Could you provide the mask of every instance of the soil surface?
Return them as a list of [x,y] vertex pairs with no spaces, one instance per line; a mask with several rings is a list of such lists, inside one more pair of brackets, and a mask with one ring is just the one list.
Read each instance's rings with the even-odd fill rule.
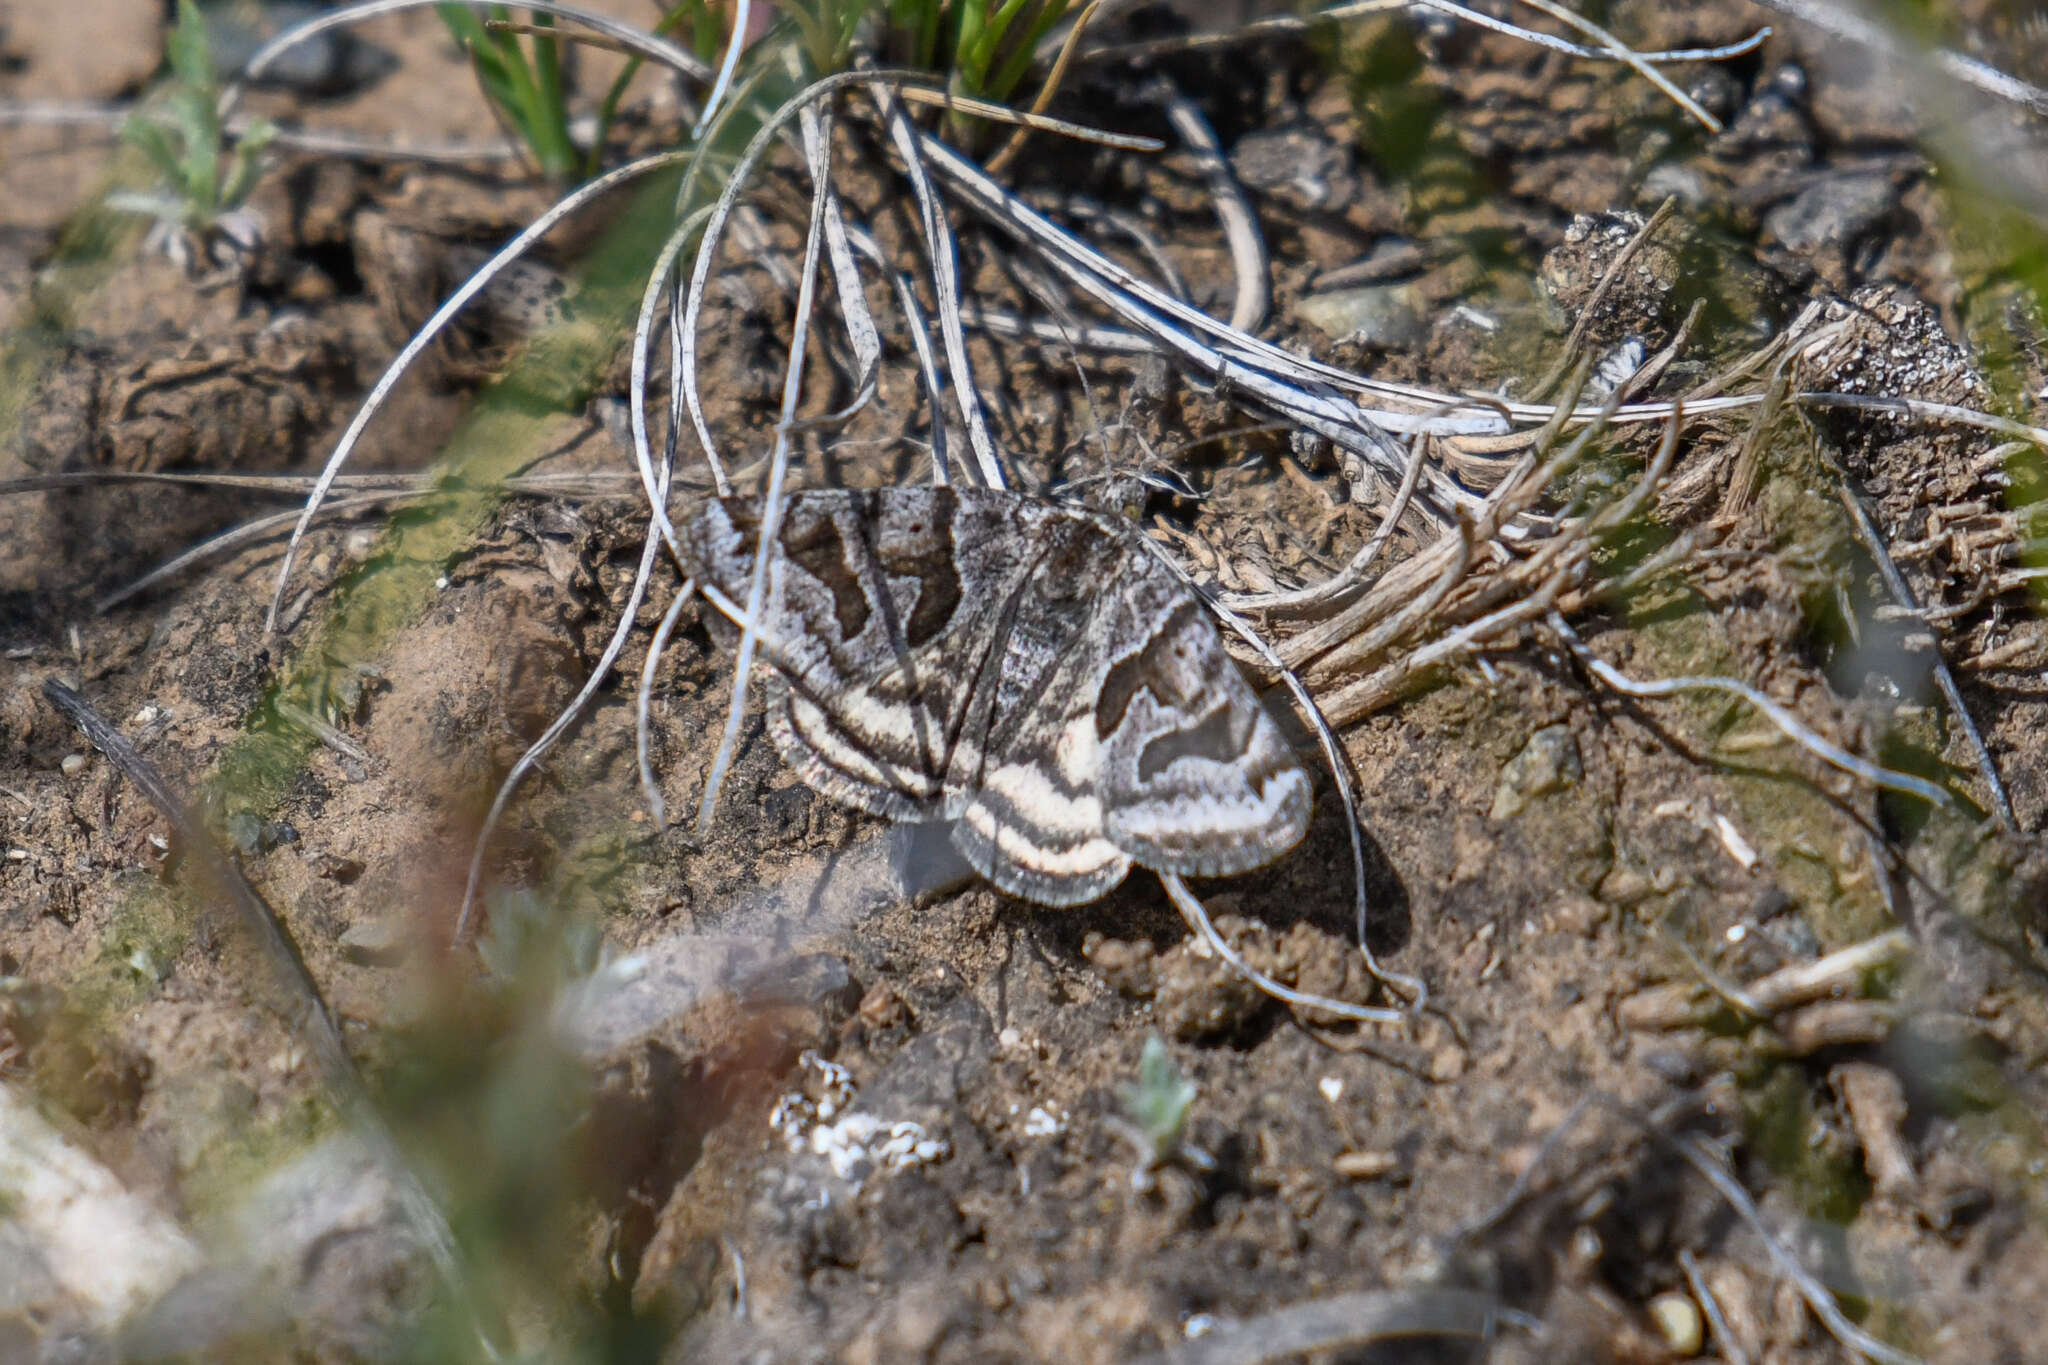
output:
[[[651,764],[670,818],[651,818],[637,776],[634,690],[675,579],[661,576],[594,704],[511,802],[485,859],[481,945],[451,946],[475,841],[499,782],[585,682],[625,606],[647,527],[623,416],[628,366],[594,299],[627,305],[659,241],[622,201],[582,218],[430,353],[369,428],[351,473],[467,469],[590,477],[554,493],[351,503],[309,534],[273,634],[264,626],[287,521],[109,604],[106,599],[205,538],[304,496],[141,482],[46,488],[0,498],[0,1078],[206,1260],[117,1321],[0,1216],[0,1253],[36,1270],[0,1287],[0,1358],[469,1359],[476,1339],[307,1040],[303,1012],[165,818],[43,700],[48,681],[78,689],[191,801],[288,929],[392,1129],[453,1221],[489,1333],[554,1359],[1043,1361],[1369,1359],[1833,1361],[1852,1358],[1772,1259],[1788,1249],[1863,1329],[1930,1362],[2024,1361],[2048,1356],[2048,689],[2048,644],[2028,582],[2040,461],[1990,432],[1846,409],[1691,416],[1656,510],[1606,551],[1615,576],[1690,530],[1698,552],[1574,621],[1589,649],[1633,679],[1733,675],[1842,747],[1949,787],[1940,809],[1828,768],[1732,698],[1631,699],[1601,685],[1546,633],[1444,671],[1342,731],[1358,781],[1374,952],[1429,987],[1428,1009],[1402,1026],[1355,1028],[1267,999],[1198,943],[1146,873],[1084,908],[1046,911],[974,881],[928,836],[835,806],[782,765],[753,706],[708,833],[692,825],[728,704],[732,662],[696,605],[685,606],[653,690]],[[1760,50],[1669,71],[1726,129],[1706,134],[1635,73],[1419,15],[1077,70],[1058,112],[1170,141],[1154,158],[1034,138],[1012,175],[1019,191],[1154,274],[1153,242],[1204,310],[1227,317],[1235,278],[1200,156],[1181,148],[1152,91],[1168,77],[1213,126],[1271,253],[1272,340],[1385,379],[1513,396],[1554,365],[1576,323],[1597,358],[1688,338],[1659,391],[1687,390],[1796,325],[1837,329],[1800,362],[1799,387],[1984,408],[2029,421],[2044,381],[2033,221],[1983,194],[2040,125],[1740,4],[1622,4],[1603,20],[1639,48],[1707,47],[1777,26]],[[227,264],[177,265],[83,207],[121,164],[107,136],[8,128],[0,145],[0,323],[9,329],[0,475],[316,472],[376,378],[439,299],[551,200],[521,168],[282,154],[252,199],[263,242]],[[1200,579],[1240,592],[1322,579],[1372,536],[1389,489],[1164,366],[976,339],[993,430],[1029,483],[1132,512]],[[769,261],[800,260],[809,181],[779,165],[711,292],[701,332],[709,423],[739,474],[771,441],[793,308]],[[1307,839],[1272,868],[1196,889],[1241,954],[1301,991],[1365,1000],[1345,815],[1325,777]],[[375,21],[357,76],[254,98],[273,118],[425,142],[492,132],[462,57],[426,12]],[[162,49],[156,6],[23,6],[0,22],[0,98],[117,100],[141,92]],[[876,402],[803,446],[805,483],[866,486],[929,478],[931,435],[894,310]],[[1356,1326],[1298,1338],[1300,1306],[1371,1291],[1509,1310],[1492,1327],[1464,1308],[1406,1344]],[[872,135],[841,129],[846,207],[906,269],[917,217]],[[962,279],[987,308],[1037,311],[1043,283],[962,213]],[[1156,1152],[1135,1132],[1130,1095],[1153,1037],[1195,1099]],[[675,138],[675,98],[647,82],[615,138],[621,158]],[[1931,667],[1945,658],[2013,807],[2004,823]],[[1964,37],[2024,75],[2041,35],[1987,12]],[[836,342],[817,343],[803,413],[830,415],[853,396]],[[1654,431],[1574,474],[1584,496],[1634,477]],[[1802,994],[1775,975],[1875,941],[1864,964]],[[1667,199],[1671,219],[1605,290],[1607,267]],[[1899,568],[1902,603],[1856,530],[1856,505]],[[1753,1221],[1687,1159],[1692,1152],[1750,1193]],[[1183,21],[1144,10],[1104,35],[1157,36]]]

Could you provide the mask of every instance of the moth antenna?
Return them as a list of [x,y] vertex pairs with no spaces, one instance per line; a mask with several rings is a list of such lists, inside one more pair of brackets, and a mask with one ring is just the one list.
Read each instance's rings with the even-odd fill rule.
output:
[[1188,925],[1228,964],[1263,993],[1291,1005],[1326,1011],[1357,1022],[1398,1024],[1407,1021],[1407,1010],[1355,1005],[1295,990],[1260,972],[1244,960],[1221,936],[1211,922],[1205,909],[1177,874],[1157,869],[1156,874]]

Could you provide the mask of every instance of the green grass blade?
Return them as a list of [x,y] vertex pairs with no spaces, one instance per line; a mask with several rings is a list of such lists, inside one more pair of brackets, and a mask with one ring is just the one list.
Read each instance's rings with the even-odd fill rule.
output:
[[1034,64],[1039,43],[1072,7],[1068,0],[1052,0],[1026,28],[1024,39],[1017,43],[989,80],[988,89],[990,98],[1000,101],[1007,100]]
[[[535,90],[536,150],[543,167],[554,180],[565,180],[574,174],[577,163],[576,149],[570,132],[566,90],[563,79],[561,38],[535,34],[530,37]],[[554,28],[553,16],[534,14],[534,25],[539,28]]]

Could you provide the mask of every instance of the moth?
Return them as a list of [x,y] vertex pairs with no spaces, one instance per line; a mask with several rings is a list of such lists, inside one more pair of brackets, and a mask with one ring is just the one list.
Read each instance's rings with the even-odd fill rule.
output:
[[[1083,904],[1112,890],[1134,865],[1185,875],[1238,874],[1274,860],[1302,838],[1312,806],[1309,776],[1224,648],[1205,605],[1119,521],[1009,492],[941,488],[801,492],[788,498],[770,553],[757,649],[769,678],[768,729],[779,752],[805,782],[834,800],[897,821],[951,821],[951,840],[975,869],[1006,893],[1052,907]],[[764,519],[758,498],[708,501],[681,531],[690,571],[744,610]]]

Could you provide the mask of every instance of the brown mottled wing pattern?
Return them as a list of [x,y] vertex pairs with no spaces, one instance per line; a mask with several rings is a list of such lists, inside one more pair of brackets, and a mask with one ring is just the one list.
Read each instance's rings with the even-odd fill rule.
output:
[[[1226,653],[1200,601],[1116,525],[1086,513],[1005,493],[935,488],[803,493],[789,499],[771,563],[760,649],[777,680],[769,727],[780,751],[806,781],[833,798],[894,819],[951,819],[955,844],[1001,889],[1044,904],[1078,904],[1102,895],[1137,864],[1204,876],[1241,871],[1275,858],[1300,839],[1310,808],[1308,778]],[[684,545],[697,573],[739,604],[745,601],[761,520],[757,501],[733,498],[710,504],[685,528]]]

